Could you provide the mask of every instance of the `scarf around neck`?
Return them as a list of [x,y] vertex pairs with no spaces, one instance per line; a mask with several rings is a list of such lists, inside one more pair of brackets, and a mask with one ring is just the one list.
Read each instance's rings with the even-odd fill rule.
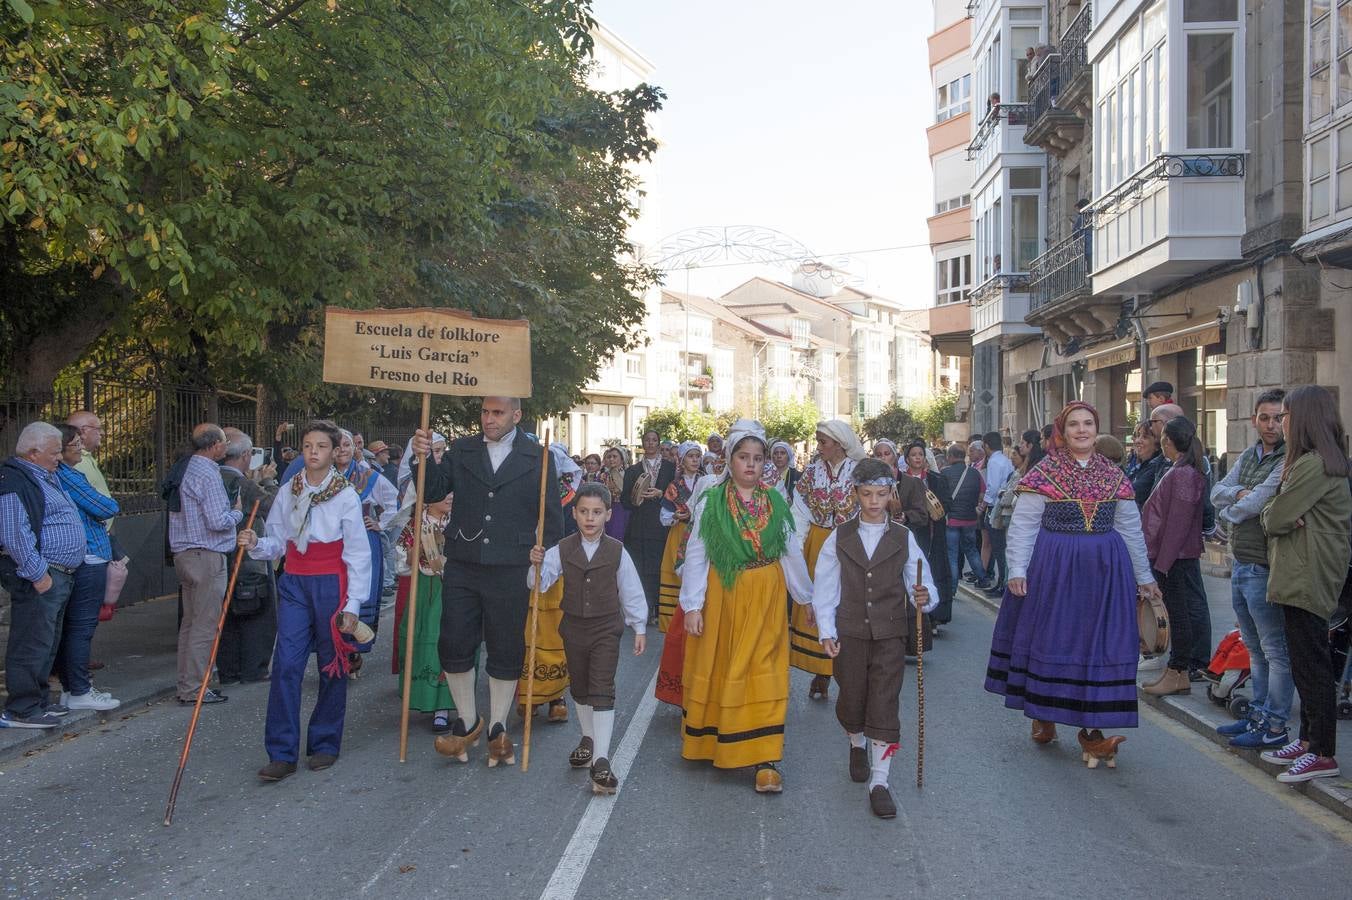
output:
[[741,571],[753,562],[778,559],[785,551],[789,532],[795,530],[788,503],[778,492],[761,485],[754,487],[749,503],[742,500],[730,478],[705,491],[700,533],[709,560],[725,589],[730,589]]
[[290,490],[293,500],[288,522],[293,542],[299,552],[304,553],[308,545],[309,536],[308,528],[313,507],[331,500],[352,484],[335,469],[331,469],[327,483],[321,485],[318,491],[308,491],[304,471],[298,473],[291,479]]

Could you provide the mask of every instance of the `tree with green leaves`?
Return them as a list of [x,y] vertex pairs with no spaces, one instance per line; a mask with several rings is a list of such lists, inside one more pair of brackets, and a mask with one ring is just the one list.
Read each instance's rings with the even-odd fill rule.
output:
[[913,416],[922,428],[923,438],[930,440],[941,440],[944,435],[944,425],[955,420],[958,394],[951,390],[941,390],[930,398],[916,404],[912,409]]
[[894,399],[881,409],[875,416],[865,419],[861,425],[862,432],[873,441],[882,438],[891,439],[899,445],[923,436],[923,427],[909,409]]
[[[645,123],[663,97],[653,86],[606,94],[587,86],[591,47],[590,0],[433,4],[399,0],[0,0],[0,316],[0,370],[25,389],[48,387],[60,370],[95,353],[117,361],[120,371],[209,387],[261,385],[272,397],[332,410],[371,400],[373,393],[320,384],[323,308],[443,306],[532,322],[533,416],[566,410],[607,357],[635,343],[653,270],[634,263],[626,233],[637,183],[631,169],[656,149]],[[473,406],[449,399],[437,411],[453,420],[473,419]],[[408,395],[380,392],[377,404],[408,403]]]
[[767,435],[794,444],[805,442],[814,436],[817,424],[821,419],[821,413],[812,398],[791,398],[769,401],[763,408],[761,420]]
[[671,406],[652,409],[641,423],[639,436],[649,430],[655,430],[661,439],[670,440],[677,442],[692,440],[703,444],[711,433],[717,430],[717,423],[714,414],[698,410]]

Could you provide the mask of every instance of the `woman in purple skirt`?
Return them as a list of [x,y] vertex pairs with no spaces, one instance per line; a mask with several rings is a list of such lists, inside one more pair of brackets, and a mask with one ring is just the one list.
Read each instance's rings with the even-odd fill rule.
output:
[[1094,450],[1099,418],[1093,406],[1078,401],[1067,405],[1057,418],[1048,455],[1022,478],[1007,537],[1009,580],[995,626],[985,688],[1004,697],[1006,707],[1022,710],[1032,721],[1032,739],[1042,745],[1056,739],[1056,723],[1078,726],[1085,761],[1093,768],[1103,758],[1113,767],[1120,736],[1105,737],[1101,729],[1137,726],[1137,667],[1139,643],[1136,613],[1137,595],[1159,597],[1144,545],[1133,489],[1121,470]]

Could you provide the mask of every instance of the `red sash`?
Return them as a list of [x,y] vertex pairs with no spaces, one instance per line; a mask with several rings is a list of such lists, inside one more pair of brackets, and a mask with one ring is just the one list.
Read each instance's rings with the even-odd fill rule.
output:
[[299,551],[294,542],[288,542],[285,559],[285,573],[302,576],[336,575],[339,583],[339,595],[335,609],[330,619],[331,638],[335,651],[335,658],[322,669],[323,673],[331,677],[346,677],[350,669],[348,654],[355,651],[356,647],[347,641],[347,636],[339,630],[338,617],[344,607],[348,591],[348,581],[347,568],[342,558],[343,541],[310,542],[304,552]]

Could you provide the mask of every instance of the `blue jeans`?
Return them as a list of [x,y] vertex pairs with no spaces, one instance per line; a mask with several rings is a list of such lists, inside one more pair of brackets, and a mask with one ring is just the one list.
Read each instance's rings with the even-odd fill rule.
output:
[[98,614],[104,598],[107,576],[108,562],[96,564],[83,563],[76,571],[71,595],[68,602],[56,658],[55,669],[65,691],[74,696],[86,695],[92,686],[89,673],[90,647],[98,622]]
[[1232,571],[1232,602],[1241,635],[1250,655],[1253,699],[1251,717],[1257,720],[1265,719],[1272,730],[1283,729],[1290,714],[1294,693],[1294,684],[1287,647],[1283,607],[1269,603],[1266,598],[1269,570],[1267,566],[1235,562]]
[[959,582],[959,561],[960,555],[965,557],[968,566],[974,575],[983,575],[985,570],[981,560],[978,544],[979,525],[963,526],[949,526],[947,528],[947,548],[951,582],[956,587]]
[[62,621],[73,584],[73,577],[53,569],[49,570],[53,585],[44,593],[38,594],[31,582],[15,575],[12,564],[5,570],[4,587],[11,593],[10,630],[6,651],[6,673],[8,696],[4,707],[11,715],[24,718],[40,715],[49,705],[48,676],[52,668],[62,627]]

